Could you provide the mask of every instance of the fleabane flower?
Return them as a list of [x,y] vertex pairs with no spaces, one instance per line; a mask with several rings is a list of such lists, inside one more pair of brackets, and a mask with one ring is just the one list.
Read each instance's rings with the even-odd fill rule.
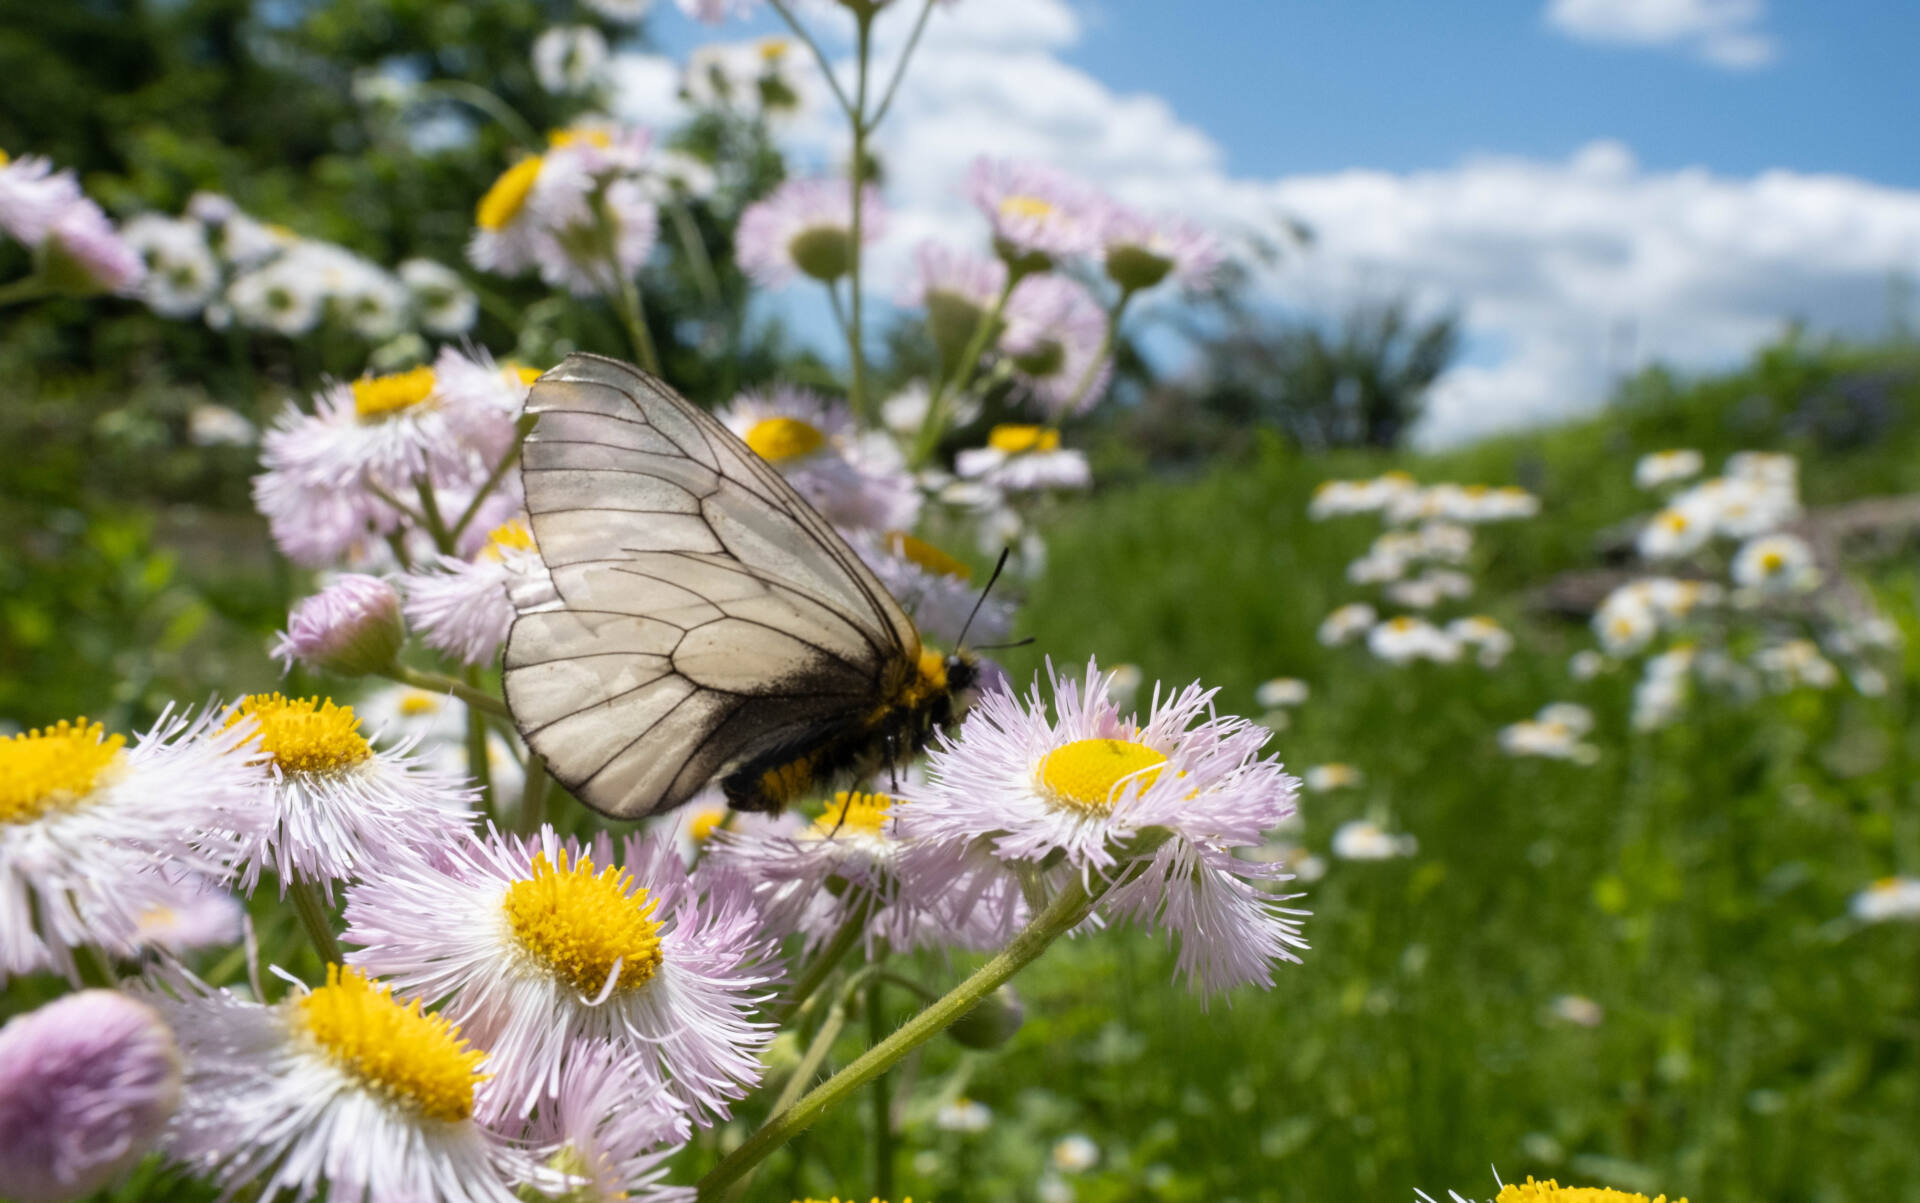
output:
[[1580,738],[1592,730],[1593,716],[1587,708],[1571,703],[1550,703],[1541,709],[1533,719],[1514,723],[1502,728],[1498,737],[1501,750],[1509,756],[1559,759],[1581,764],[1592,764],[1599,759],[1599,749]]
[[122,228],[122,237],[147,266],[140,296],[156,313],[169,318],[187,318],[199,313],[216,294],[221,283],[221,270],[199,221],[143,213],[128,221]]
[[989,431],[987,446],[962,450],[956,456],[955,471],[964,480],[976,480],[1000,490],[1012,493],[1062,489],[1084,489],[1091,486],[1091,469],[1083,451],[1062,447],[1058,429],[1024,424],[998,424]]
[[1699,451],[1690,449],[1675,449],[1646,454],[1636,464],[1634,474],[1635,485],[1643,489],[1655,489],[1692,478],[1702,471],[1705,461]]
[[[855,256],[851,189],[846,181],[821,178],[790,180],[743,211],[736,232],[736,257],[741,269],[764,287],[781,287],[798,274],[829,285],[851,272]],[[862,184],[860,244],[873,243],[884,233],[885,215],[877,188]]]
[[1676,502],[1655,515],[1642,530],[1637,541],[1638,552],[1650,561],[1683,558],[1704,547],[1714,532],[1712,516],[1700,507]]
[[533,43],[531,56],[536,78],[548,93],[567,95],[588,91],[599,82],[609,54],[606,40],[599,30],[590,25],[550,26]]
[[1338,762],[1310,766],[1304,773],[1304,783],[1307,790],[1314,793],[1330,792],[1338,789],[1359,786],[1365,779],[1361,770],[1349,764]]
[[751,1017],[777,974],[748,884],[731,871],[687,871],[670,840],[628,836],[619,847],[604,833],[587,846],[544,829],[532,839],[497,834],[454,841],[432,861],[396,862],[348,891],[345,942],[362,946],[349,960],[424,995],[444,1000],[444,1010],[494,1054],[501,1113],[525,1114],[560,1090],[562,1066],[583,1041],[608,1041],[624,1049],[645,1071],[658,1074],[706,1123],[758,1081],[763,1071],[757,1052],[772,1038],[772,1027]]
[[138,924],[148,908],[170,900],[180,880],[192,875],[225,882],[262,825],[256,802],[266,779],[259,757],[244,749],[242,735],[225,733],[211,714],[192,719],[169,712],[132,743],[83,718],[0,738],[0,916],[0,978],[47,969],[74,976],[73,948],[89,945],[127,956],[143,947]]
[[1318,641],[1325,646],[1342,646],[1369,632],[1378,621],[1378,613],[1372,605],[1365,603],[1348,603],[1336,608],[1323,619],[1317,631]]
[[150,1151],[179,1103],[182,1078],[180,1053],[172,1033],[155,1009],[119,993],[95,989],[61,997],[0,1027],[0,1178],[8,1197],[23,1203],[55,1203],[82,1198],[106,1186]]
[[441,556],[433,569],[406,574],[402,579],[407,619],[425,643],[471,665],[491,664],[506,637],[518,610],[548,603],[557,598],[550,574],[539,555],[525,523],[516,520],[493,530],[486,545],[470,560]]
[[1389,832],[1378,823],[1368,820],[1354,820],[1343,824],[1335,831],[1330,844],[1332,853],[1338,858],[1348,860],[1385,860],[1414,855],[1418,849],[1417,838],[1409,834],[1397,834]]
[[667,1161],[685,1144],[691,1127],[683,1107],[657,1078],[638,1071],[625,1049],[608,1041],[579,1045],[562,1070],[557,1092],[527,1122],[495,1121],[533,1149],[549,1172],[565,1177],[555,1194],[569,1203],[692,1203],[693,1189],[666,1185]]
[[1454,663],[1461,657],[1461,644],[1458,639],[1424,619],[1402,615],[1375,625],[1367,634],[1368,649],[1375,657],[1397,665],[1405,665],[1420,659],[1439,663]]
[[1046,270],[1057,258],[1092,253],[1099,245],[1099,201],[1087,187],[1041,162],[981,158],[972,163],[965,187],[966,194],[991,224],[996,254],[1020,271]]
[[169,1157],[233,1192],[254,1183],[262,1203],[279,1199],[411,1203],[427,1197],[451,1203],[517,1203],[514,1186],[543,1181],[529,1158],[475,1119],[487,1087],[481,1065],[486,1056],[454,1024],[353,969],[329,965],[326,984],[265,1006],[177,974],[145,995],[177,1033],[186,1061],[184,1102],[164,1141]]
[[320,592],[297,603],[289,616],[287,631],[281,633],[272,653],[288,669],[296,661],[320,670],[344,676],[362,676],[390,666],[406,635],[401,620],[399,593],[383,579],[359,574],[342,574]]
[[1210,233],[1185,219],[1172,215],[1149,216],[1111,201],[1102,207],[1096,220],[1107,277],[1126,292],[1151,288],[1170,278],[1187,287],[1204,286],[1224,259],[1218,242]]
[[1812,550],[1804,540],[1789,534],[1778,533],[1756,537],[1746,542],[1735,555],[1730,570],[1733,581],[1740,587],[1768,594],[1787,594],[1805,592],[1818,587],[1823,575]]
[[471,329],[478,315],[478,298],[462,277],[451,268],[430,259],[414,258],[402,262],[397,269],[398,276],[408,289],[422,329],[429,334],[441,336],[461,335]]
[[[1506,1183],[1488,1203],[1669,1203],[1664,1194],[1650,1200],[1647,1195],[1601,1187],[1560,1187],[1556,1180],[1538,1181],[1529,1176],[1524,1184]],[[1473,1203],[1451,1190],[1448,1197],[1456,1203]],[[1424,1200],[1431,1200],[1424,1192],[1416,1192]],[[1681,1198],[1672,1203],[1688,1203],[1687,1199]]]
[[128,294],[137,290],[147,274],[145,261],[123,238],[102,209],[91,200],[82,196],[54,218],[38,248],[40,272],[54,291],[73,296],[90,296],[106,293]]
[[1255,699],[1260,706],[1269,709],[1278,709],[1302,705],[1310,696],[1310,688],[1305,681],[1290,677],[1276,677],[1263,682],[1255,689]]
[[1490,617],[1483,615],[1473,615],[1455,619],[1447,624],[1445,632],[1463,647],[1475,649],[1476,661],[1485,668],[1497,667],[1513,649],[1515,642],[1513,635]]
[[[950,377],[970,365],[961,363],[966,349],[976,340],[1005,287],[1008,267],[1000,260],[982,257],[929,240],[916,249],[913,274],[900,302],[925,309],[927,330],[940,354],[942,377]],[[982,335],[982,346],[991,345],[992,330]]]
[[1196,685],[1155,697],[1144,722],[1120,716],[1097,665],[1090,662],[1083,679],[1052,672],[1023,699],[1004,689],[986,693],[969,713],[957,736],[942,735],[927,760],[925,784],[904,788],[910,832],[917,840],[959,846],[981,863],[988,857],[1013,871],[1033,872],[1051,859],[1057,879],[1110,877],[1131,867],[1125,882],[1101,899],[1097,913],[1112,919],[1136,919],[1179,936],[1178,967],[1196,990],[1217,991],[1248,982],[1269,987],[1276,963],[1299,960],[1294,950],[1304,946],[1295,916],[1259,887],[1279,871],[1235,857],[1234,848],[1255,846],[1293,812],[1298,783],[1276,761],[1258,756],[1270,733],[1240,718],[1209,717],[1213,692]]
[[859,439],[847,407],[800,387],[776,386],[770,389],[743,392],[714,415],[787,479],[828,520],[844,530],[890,530],[912,527],[921,503],[919,492],[901,464],[889,460],[875,442]]
[[433,770],[412,756],[413,740],[378,749],[362,734],[353,708],[317,698],[289,699],[278,694],[256,694],[243,698],[226,711],[226,728],[246,735],[243,747],[269,758],[270,777],[257,792],[255,804],[267,821],[246,843],[240,886],[251,894],[264,868],[271,867],[279,877],[282,895],[290,881],[316,882],[330,890],[334,879],[350,879],[395,861],[430,855],[469,830],[476,792],[464,778]]
[[1006,304],[999,346],[1020,381],[1025,384],[1048,417],[1055,420],[1087,411],[1099,400],[1111,375],[1111,358],[1107,344],[1107,315],[1097,300],[1082,285],[1061,275],[1031,275],[1016,285]]
[[1871,923],[1899,920],[1911,921],[1920,920],[1920,879],[1900,876],[1890,876],[1877,880],[1854,895],[1850,903],[1850,912],[1859,921]]
[[980,585],[974,581],[971,566],[930,543],[898,529],[855,544],[888,590],[907,611],[922,634],[943,645],[956,647],[970,617],[973,625],[967,633],[972,643],[992,643],[1005,637],[1011,626],[1014,603],[1003,594],[982,596]]
[[72,171],[55,172],[50,161],[41,156],[27,155],[15,158],[0,150],[0,231],[29,247],[38,246],[55,220],[72,205],[82,199],[82,193]]

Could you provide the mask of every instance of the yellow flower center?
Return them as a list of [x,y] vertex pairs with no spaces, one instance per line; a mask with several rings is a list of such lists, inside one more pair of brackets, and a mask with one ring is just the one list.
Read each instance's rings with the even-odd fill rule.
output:
[[1056,207],[1050,202],[1035,196],[1023,194],[1005,196],[998,204],[999,213],[1004,217],[1014,218],[1043,219],[1050,216],[1056,211]]
[[604,129],[563,129],[549,131],[549,146],[558,149],[583,144],[600,149],[611,148],[612,140],[610,132]]
[[521,947],[548,971],[587,995],[599,995],[618,966],[617,990],[625,992],[646,984],[662,962],[658,933],[662,924],[650,918],[658,903],[622,869],[611,865],[597,872],[590,856],[582,856],[577,865],[570,866],[567,852],[561,851],[557,869],[544,851],[533,858],[531,877],[514,882],[507,890],[502,906]]
[[1900,885],[1900,878],[1889,876],[1874,881],[1869,888],[1874,893],[1887,893],[1898,889]]
[[1785,557],[1780,551],[1769,549],[1760,554],[1759,561],[1760,567],[1765,574],[1772,575],[1781,571],[1785,565]]
[[826,442],[824,433],[809,423],[791,417],[773,417],[760,420],[747,432],[744,442],[765,460],[772,463],[803,457],[816,451]]
[[889,551],[935,574],[965,581],[970,579],[972,571],[970,566],[929,543],[903,531],[891,531],[886,536],[886,545]]
[[501,560],[507,551],[532,552],[536,547],[526,524],[517,519],[501,525],[490,532],[488,541],[481,553],[493,560]]
[[11,157],[2,149],[0,149],[0,167],[4,167],[11,161]]
[[226,719],[228,728],[250,716],[258,721],[258,745],[269,754],[284,773],[331,773],[357,766],[372,757],[368,741],[359,734],[358,721],[351,706],[342,707],[321,698],[288,699],[278,693],[250,695],[242,700]]
[[[1644,1194],[1623,1192],[1609,1188],[1562,1188],[1552,1179],[1540,1183],[1530,1177],[1525,1184],[1506,1183],[1495,1198],[1494,1203],[1650,1203]],[[1651,1203],[1668,1203],[1666,1196],[1661,1195]],[[1683,1197],[1673,1203],[1688,1203]]]
[[442,702],[439,697],[421,690],[408,690],[400,698],[397,708],[400,714],[407,717],[416,717],[438,713],[442,707]]
[[365,377],[355,380],[352,386],[356,414],[362,420],[387,418],[426,402],[433,394],[436,382],[432,367],[421,366],[403,372]]
[[[830,1200],[820,1200],[810,1197],[803,1200],[793,1200],[793,1203],[843,1203],[837,1195]],[[888,1202],[877,1197],[870,1197],[869,1203],[886,1203]],[[844,1203],[859,1203],[856,1197],[849,1197]],[[900,1203],[913,1203],[912,1197],[906,1197]]]
[[700,811],[689,820],[688,835],[695,843],[705,843],[715,831],[724,825],[728,812],[724,807],[712,807]]
[[102,724],[81,718],[76,722],[61,721],[51,727],[0,739],[0,823],[30,823],[50,811],[75,805],[112,774],[123,760],[124,736],[106,736]]
[[477,1068],[485,1055],[461,1037],[459,1029],[442,1015],[424,1013],[419,1000],[398,1001],[386,986],[373,983],[357,969],[328,965],[328,983],[291,1003],[294,1028],[315,1042],[331,1061],[357,1079],[364,1087],[426,1118],[449,1122],[463,1121],[471,1115],[476,1084],[484,1078]]
[[509,363],[509,368],[522,386],[530,386],[538,380],[544,373],[542,369],[532,367],[516,363]]
[[1117,794],[1135,782],[1142,791],[1152,785],[1168,757],[1154,749],[1135,742],[1112,739],[1084,739],[1071,742],[1049,752],[1041,764],[1041,779],[1054,801],[1063,807],[1087,813],[1105,813]]
[[502,173],[483,195],[476,208],[476,223],[481,229],[492,231],[501,229],[513,221],[523,209],[543,164],[541,156],[531,156],[515,164]]
[[790,39],[780,37],[768,37],[760,40],[757,45],[759,56],[765,64],[776,64],[785,58],[791,47]]
[[1412,617],[1403,615],[1395,617],[1386,624],[1397,633],[1406,633],[1416,629],[1417,621]]
[[1033,425],[1003,424],[994,426],[988,435],[988,446],[1008,454],[1016,454],[1034,451],[1056,451],[1061,443],[1058,430]]
[[812,833],[824,839],[848,831],[858,834],[881,835],[894,801],[888,794],[839,791],[824,813],[812,824]]
[[1663,512],[1658,519],[1666,529],[1675,534],[1681,534],[1686,532],[1690,525],[1690,521],[1684,513],[1672,510]]

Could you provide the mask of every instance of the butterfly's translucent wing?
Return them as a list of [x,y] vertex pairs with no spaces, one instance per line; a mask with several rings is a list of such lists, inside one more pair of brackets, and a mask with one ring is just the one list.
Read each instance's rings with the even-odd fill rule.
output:
[[533,385],[527,409],[538,416],[523,450],[522,475],[537,546],[554,579],[561,604],[519,614],[505,649],[505,690],[516,724],[557,780],[598,811],[619,817],[639,817],[678,805],[731,765],[858,721],[886,700],[918,661],[920,640],[909,618],[859,557],[785,480],[721,424],[652,377],[616,360],[576,353]]

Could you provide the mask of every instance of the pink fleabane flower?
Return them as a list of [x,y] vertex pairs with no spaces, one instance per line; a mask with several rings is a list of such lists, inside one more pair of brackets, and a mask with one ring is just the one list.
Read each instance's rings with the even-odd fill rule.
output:
[[[629,1049],[607,1040],[578,1045],[562,1069],[557,1091],[519,1131],[519,1140],[537,1150],[544,1165],[568,1176],[563,1197],[576,1203],[595,1203],[633,1200],[637,1203],[692,1203],[693,1188],[664,1184],[668,1160],[685,1144],[691,1128],[684,1108],[659,1079],[637,1069]],[[504,1120],[495,1122],[512,1130],[516,1125]]]
[[1169,278],[1187,286],[1203,286],[1222,263],[1223,254],[1216,238],[1192,222],[1173,215],[1149,216],[1111,201],[1101,209],[1098,222],[1106,272],[1111,280],[1128,291],[1150,288]]
[[1083,184],[1046,165],[1033,161],[1000,160],[981,157],[972,164],[966,184],[967,196],[991,222],[997,254],[1028,269],[1045,269],[1053,259],[1090,253],[1098,247],[1098,203],[1093,193]]
[[1271,985],[1272,967],[1304,947],[1295,917],[1259,885],[1285,876],[1278,868],[1235,858],[1233,848],[1255,847],[1292,813],[1299,782],[1258,752],[1270,733],[1235,717],[1210,717],[1213,692],[1196,685],[1156,697],[1144,722],[1122,716],[1109,699],[1107,680],[1092,663],[1079,682],[1057,673],[1022,700],[1005,691],[987,693],[969,714],[957,737],[942,738],[928,758],[926,786],[906,791],[913,836],[1031,872],[1056,859],[1060,874],[1107,878],[1132,862],[1131,847],[1161,837],[1143,865],[1099,905],[1096,915],[1141,921],[1180,936],[1180,966],[1196,989],[1218,991],[1240,984]]
[[1010,360],[1018,378],[1027,385],[1043,411],[1052,419],[1085,412],[1098,402],[1111,375],[1111,360],[1106,343],[1107,316],[1097,300],[1080,284],[1063,276],[1041,275],[1021,280],[1008,299],[1000,347]]
[[390,666],[405,637],[400,615],[400,598],[394,587],[378,577],[344,573],[320,592],[297,603],[289,616],[287,631],[280,633],[272,653],[289,670],[295,661],[343,676],[361,676]]
[[100,207],[89,199],[83,197],[69,205],[51,222],[39,247],[42,274],[55,290],[74,296],[89,296],[105,293],[129,294],[136,290],[146,275],[145,260],[126,242]]
[[452,843],[434,862],[398,862],[348,892],[346,942],[362,946],[349,960],[444,1003],[445,1011],[491,1050],[502,1114],[526,1114],[561,1090],[562,1068],[582,1042],[609,1041],[628,1051],[644,1071],[664,1077],[677,1097],[697,1110],[696,1118],[721,1117],[764,1073],[758,1055],[773,1030],[750,1016],[777,972],[762,964],[772,951],[746,883],[730,871],[687,871],[670,840],[628,836],[619,847],[604,833],[585,846],[545,828],[532,840],[497,834]]
[[[846,182],[832,179],[792,179],[742,213],[736,232],[736,256],[741,269],[766,288],[783,286],[798,273],[828,284],[850,272],[854,255],[851,190]],[[869,184],[863,186],[861,244],[873,243],[884,233],[885,215],[878,190]]]
[[406,593],[405,614],[424,642],[473,666],[491,663],[505,640],[518,610],[544,605],[558,599],[549,572],[539,556],[525,523],[517,520],[498,526],[471,561],[439,556],[435,569],[407,574],[402,581]]
[[31,155],[9,160],[0,152],[0,230],[30,248],[39,245],[56,219],[82,199],[82,193],[71,171],[54,172],[51,163],[44,157]]
[[106,1186],[150,1151],[179,1103],[182,1078],[180,1054],[171,1031],[153,1007],[109,990],[88,990],[57,999],[0,1027],[0,1179],[8,1198],[24,1203],[53,1203],[82,1198]]

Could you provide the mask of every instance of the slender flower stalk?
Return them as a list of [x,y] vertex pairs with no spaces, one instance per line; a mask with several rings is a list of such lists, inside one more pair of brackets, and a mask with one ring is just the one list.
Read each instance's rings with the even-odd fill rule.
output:
[[914,467],[922,466],[934,452],[944,431],[946,414],[945,403],[951,395],[964,393],[977,371],[979,362],[993,336],[1013,290],[1025,273],[1011,268],[1003,285],[991,306],[982,315],[959,361],[953,378],[942,376],[937,380],[915,446],[911,462]]
[[380,674],[388,679],[434,693],[449,693],[467,703],[503,718],[511,718],[511,713],[500,698],[480,688],[441,674],[396,664]]
[[[942,998],[927,1007],[820,1086],[774,1114],[758,1131],[725,1157],[696,1185],[700,1203],[722,1199],[730,1185],[776,1150],[912,1051],[954,1023],[1043,953],[1056,940],[1083,921],[1097,901],[1121,882],[1124,869],[1089,886],[1086,878],[1074,878],[1007,946]],[[1145,832],[1128,851],[1128,861],[1145,858],[1170,836],[1166,831]]]

